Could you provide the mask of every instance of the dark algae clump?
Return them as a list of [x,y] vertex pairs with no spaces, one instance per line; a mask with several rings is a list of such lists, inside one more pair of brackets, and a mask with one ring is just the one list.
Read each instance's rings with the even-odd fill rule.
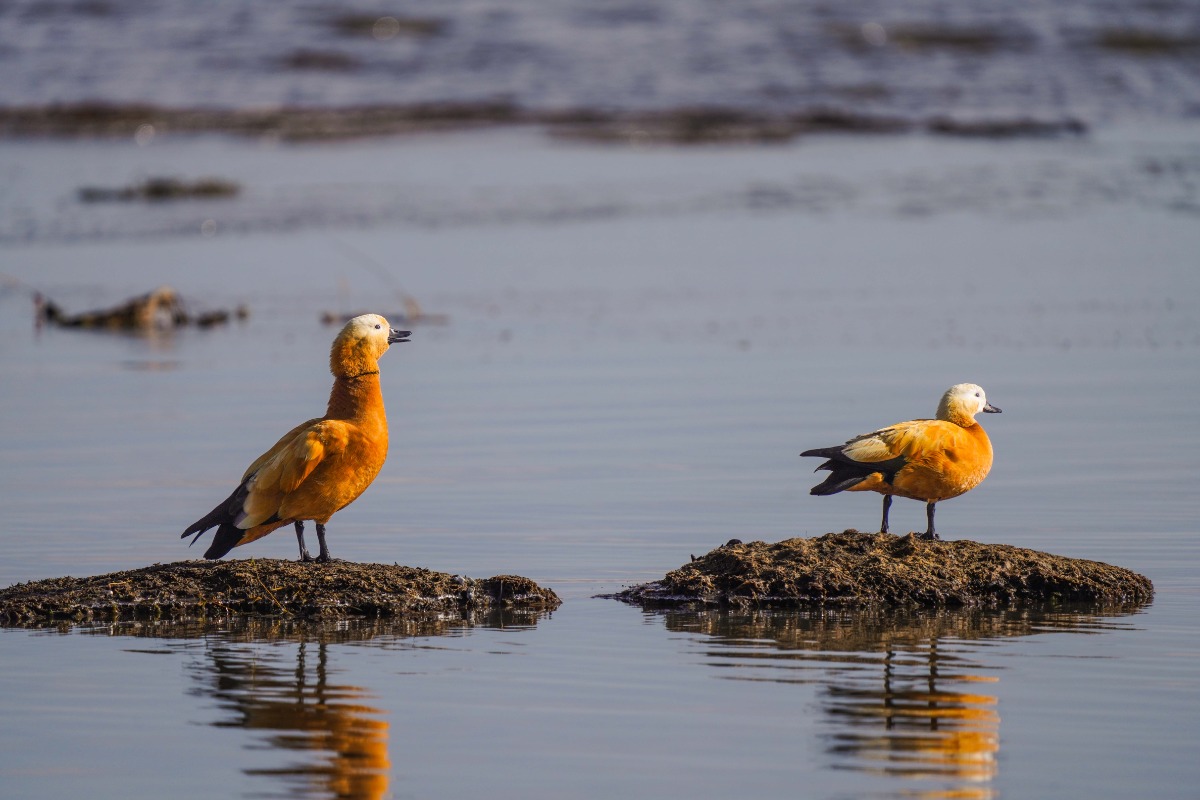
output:
[[240,186],[234,182],[216,178],[203,178],[192,182],[170,177],[149,178],[138,184],[118,188],[82,187],[77,194],[81,202],[91,203],[104,202],[119,202],[139,200],[150,201],[160,201],[184,199],[219,199],[235,197],[240,191]]
[[551,611],[561,603],[556,594],[523,577],[504,575],[478,580],[406,566],[339,562],[318,565],[271,559],[244,560],[179,562],[84,578],[63,577],[14,585],[0,591],[0,624],[15,625],[154,619],[177,621],[227,618],[237,616],[280,616],[300,619],[379,618],[430,615],[472,609],[517,608]]
[[1098,562],[1069,558],[1007,545],[984,544],[971,541],[930,541],[911,534],[904,536],[849,530],[809,539],[795,538],[773,543],[732,541],[666,574],[663,579],[627,589],[613,596],[624,601],[655,605],[725,605],[738,607],[889,606],[998,606],[1024,602],[1041,603],[1071,602],[1138,603],[1150,600],[1154,591],[1149,579],[1125,569]]

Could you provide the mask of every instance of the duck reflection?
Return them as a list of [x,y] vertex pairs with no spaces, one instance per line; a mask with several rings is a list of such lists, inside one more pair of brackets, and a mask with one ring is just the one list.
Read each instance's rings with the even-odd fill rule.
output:
[[965,685],[993,683],[997,678],[959,670],[938,653],[938,640],[930,640],[926,657],[889,647],[884,654],[882,679],[832,682],[827,687],[826,711],[839,723],[839,729],[830,735],[830,751],[853,768],[909,777],[950,779],[959,784],[951,793],[925,792],[924,797],[990,798],[993,794],[986,784],[995,778],[999,720],[995,697],[979,689],[969,691]]
[[339,682],[330,658],[340,644],[361,643],[384,649],[428,647],[417,640],[425,637],[463,635],[472,627],[518,629],[532,627],[543,613],[504,609],[470,613],[458,618],[381,621],[299,622],[287,620],[240,620],[215,628],[209,625],[164,625],[143,623],[94,627],[89,633],[181,640],[186,650],[197,654],[189,668],[199,685],[192,693],[215,699],[222,716],[212,725],[263,733],[255,749],[291,754],[280,767],[246,769],[247,774],[272,777],[276,786],[254,795],[302,798],[380,798],[388,795],[391,767],[388,748],[389,724],[366,688]]
[[284,666],[279,654],[222,642],[208,649],[203,693],[215,697],[226,716],[214,725],[270,732],[264,746],[281,751],[295,751],[297,756],[291,764],[278,768],[247,769],[247,773],[282,778],[292,797],[381,798],[387,793],[390,764],[388,756],[388,723],[368,701],[369,695],[363,688],[331,681],[328,643],[303,641],[294,647],[294,668]]
[[[1093,632],[1121,625],[1092,613],[1026,611],[949,611],[920,613],[896,611],[732,612],[709,611],[665,614],[667,630],[707,634],[699,643],[709,664],[733,679],[819,684],[820,703],[827,719],[826,743],[834,767],[922,781],[924,786],[903,792],[907,797],[984,799],[993,798],[1000,738],[996,696],[987,690],[1000,679],[980,659],[986,647],[982,640],[1055,631]],[[1105,610],[1106,614],[1127,613],[1135,609]]]

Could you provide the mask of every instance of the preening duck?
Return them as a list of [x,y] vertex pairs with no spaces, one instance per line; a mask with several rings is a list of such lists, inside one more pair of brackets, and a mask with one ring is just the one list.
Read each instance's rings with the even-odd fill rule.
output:
[[[328,561],[330,557],[324,529],[331,516],[358,498],[377,476],[385,462],[388,446],[388,429],[380,383],[378,360],[394,343],[409,341],[410,332],[394,330],[383,316],[368,314],[352,318],[334,339],[330,357],[330,370],[335,377],[325,417],[305,421],[289,431],[247,468],[234,492],[205,516],[184,530],[181,539],[194,534],[193,544],[208,528],[218,528],[204,556],[209,559],[221,558],[233,548],[252,542],[287,524],[294,524],[302,561]],[[314,520],[319,544],[319,555],[314,560],[304,544],[303,521]]]
[[881,531],[888,532],[888,517],[893,495],[926,501],[928,527],[923,537],[936,540],[934,517],[936,503],[965,493],[981,483],[991,469],[993,453],[989,438],[975,417],[979,412],[1000,413],[1000,409],[989,404],[983,389],[975,384],[964,383],[953,386],[942,396],[935,419],[921,419],[903,422],[853,438],[842,445],[808,450],[800,454],[828,459],[815,469],[832,473],[821,483],[810,490],[812,495],[827,495],[845,491],[875,491],[884,495]]

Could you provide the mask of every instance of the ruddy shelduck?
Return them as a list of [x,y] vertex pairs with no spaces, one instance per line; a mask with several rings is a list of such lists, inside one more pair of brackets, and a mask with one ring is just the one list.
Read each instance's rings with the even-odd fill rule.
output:
[[[235,547],[250,543],[281,527],[294,524],[302,561],[329,561],[325,527],[332,515],[358,498],[380,473],[388,451],[388,428],[380,383],[378,359],[395,343],[409,341],[410,332],[394,330],[383,316],[368,313],[351,319],[336,337],[331,348],[330,369],[335,378],[325,417],[305,421],[288,432],[248,467],[235,491],[208,514],[188,527],[180,538],[195,534],[193,541],[210,528],[218,528],[204,556],[209,559],[219,559]],[[320,551],[315,560],[305,547],[303,521],[314,520]]]
[[831,473],[822,483],[809,490],[812,495],[829,495],[844,491],[875,491],[884,495],[881,532],[888,533],[888,517],[893,495],[926,501],[928,525],[923,537],[937,540],[934,524],[935,504],[940,501],[959,496],[979,485],[991,470],[993,453],[989,437],[974,417],[980,412],[1000,413],[1000,409],[988,403],[983,388],[974,384],[965,383],[952,386],[941,398],[935,419],[920,419],[900,423],[856,437],[839,446],[808,450],[800,454],[828,459],[817,468]]

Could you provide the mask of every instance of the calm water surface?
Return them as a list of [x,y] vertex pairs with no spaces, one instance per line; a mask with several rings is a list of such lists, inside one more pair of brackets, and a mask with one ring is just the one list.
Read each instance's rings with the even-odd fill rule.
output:
[[[633,151],[549,145],[532,132],[268,150],[215,138],[154,145],[3,143],[0,245],[0,502],[5,510],[0,583],[103,572],[197,556],[178,535],[285,426],[320,412],[328,390],[326,310],[395,310],[401,288],[451,319],[390,350],[381,365],[393,441],[388,463],[373,489],[330,523],[330,547],[339,558],[409,564],[479,577],[515,571],[557,590],[566,603],[551,615],[305,628],[281,622],[204,631],[129,627],[0,632],[5,720],[0,739],[4,797],[732,797],[1194,797],[1200,771],[1192,754],[1200,705],[1196,498],[1200,430],[1190,409],[1200,391],[1200,232],[1193,207],[1194,131],[1116,131],[1088,142],[937,143],[916,139],[820,140],[771,149]],[[798,452],[904,418],[932,415],[941,390],[964,379],[981,383],[1005,413],[986,420],[998,457],[986,483],[938,509],[942,536],[1013,544],[1120,564],[1152,577],[1158,594],[1147,607],[913,614],[651,613],[593,596],[656,577],[732,537],[773,540],[878,524],[877,497],[809,497],[814,477]],[[33,329],[30,292],[40,290],[73,312],[106,305],[167,283],[201,308],[249,303],[251,320],[226,329],[139,338]],[[91,208],[73,198],[78,183],[126,183],[169,162],[192,174],[237,170],[247,188],[232,204]],[[261,539],[238,556],[294,558],[292,536]],[[922,505],[897,501],[892,513],[898,530],[923,525]],[[1148,158],[1180,170],[1144,170]]]

